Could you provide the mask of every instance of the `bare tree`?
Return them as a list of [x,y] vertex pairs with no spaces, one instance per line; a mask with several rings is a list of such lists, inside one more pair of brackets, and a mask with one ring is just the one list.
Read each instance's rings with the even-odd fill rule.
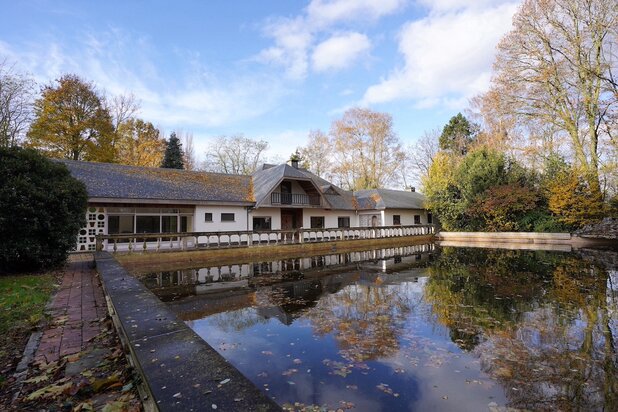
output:
[[398,170],[405,158],[400,142],[392,129],[392,117],[388,114],[357,107],[347,110],[341,119],[336,120],[332,123],[330,132],[331,144],[334,154],[334,164],[333,173],[335,177],[346,189],[353,190],[386,187],[398,184],[400,177]]
[[595,193],[599,193],[600,137],[606,124],[615,114],[618,98],[608,85],[612,83],[602,79],[612,79],[617,64],[615,50],[616,36],[612,34],[618,24],[618,3],[614,0],[526,0],[514,18],[512,31],[505,36],[499,45],[492,87],[489,96],[497,101],[496,110],[501,118],[512,118],[516,121],[530,121],[553,126],[560,133],[568,136],[575,163],[585,171],[589,184]]
[[196,157],[195,150],[193,142],[193,132],[188,132],[180,131],[177,133],[179,137],[183,142],[184,160],[185,170],[197,170],[198,166],[198,162]]
[[408,146],[406,150],[406,160],[401,170],[405,187],[412,184],[420,186],[422,177],[427,175],[434,158],[439,150],[439,138],[442,132],[438,129],[434,129],[429,131],[425,131],[422,137],[415,143]]
[[34,80],[24,74],[16,73],[13,66],[8,64],[6,60],[0,62],[0,147],[9,147],[17,145],[23,138],[33,119],[33,107],[35,83]]
[[135,117],[140,109],[140,103],[132,93],[120,94],[106,100],[107,106],[109,111],[112,116],[112,120],[115,132],[117,131],[120,125],[126,121]]
[[216,138],[209,151],[206,152],[206,159],[204,163],[204,169],[208,171],[232,174],[252,174],[263,161],[263,153],[269,147],[266,141],[257,141],[247,138],[242,135],[235,135],[233,136],[221,136]]
[[332,154],[332,148],[328,136],[320,130],[311,130],[309,133],[307,146],[300,148],[299,153],[302,159],[303,166],[318,176],[328,180],[330,178],[332,167],[332,162],[331,158]]

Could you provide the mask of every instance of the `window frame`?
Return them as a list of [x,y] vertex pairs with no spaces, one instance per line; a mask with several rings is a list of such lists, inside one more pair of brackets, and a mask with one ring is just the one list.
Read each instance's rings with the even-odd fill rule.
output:
[[397,214],[392,216],[392,220],[393,226],[400,226],[401,224],[401,215]]
[[213,221],[213,213],[211,212],[205,212],[204,217],[204,221],[208,223],[212,223]]
[[[325,216],[311,216],[310,219],[310,228],[313,229],[324,229],[325,227]],[[314,225],[314,219],[320,219],[321,221],[321,226]]]
[[[268,231],[272,230],[272,217],[270,216],[254,216],[252,219],[252,225],[253,231]],[[255,225],[256,223],[256,219],[261,219],[268,223],[268,228],[266,228],[256,229]]]
[[[351,220],[349,216],[338,216],[337,220],[338,226],[338,228],[350,228],[351,226]],[[341,225],[341,221],[343,220],[347,220],[347,226],[345,225]]]
[[416,225],[420,225],[422,221],[421,220],[421,215],[414,215],[414,224]]
[[[235,213],[231,212],[222,212],[220,216],[221,220],[221,222],[235,222]],[[229,218],[231,214],[231,219],[229,219]]]

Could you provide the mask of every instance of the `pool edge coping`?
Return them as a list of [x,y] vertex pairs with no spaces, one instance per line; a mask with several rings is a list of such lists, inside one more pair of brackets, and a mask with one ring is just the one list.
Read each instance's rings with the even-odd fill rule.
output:
[[185,411],[211,409],[254,411],[279,411],[283,409],[263,392],[182,321],[161,301],[137,279],[133,276],[108,252],[96,252],[95,263],[107,301],[109,311],[130,361],[142,379],[140,391],[145,410],[181,410]]

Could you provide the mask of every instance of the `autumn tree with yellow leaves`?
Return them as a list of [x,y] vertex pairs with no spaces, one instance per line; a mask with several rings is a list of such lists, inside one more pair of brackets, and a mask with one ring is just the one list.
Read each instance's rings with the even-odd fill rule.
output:
[[27,146],[37,149],[50,157],[77,160],[104,161],[112,161],[116,158],[113,143],[115,137],[111,114],[104,103],[104,99],[92,83],[86,81],[75,75],[68,74],[59,78],[56,83],[44,87],[41,97],[35,101],[34,106],[35,117],[27,136]]
[[166,146],[166,141],[161,135],[159,130],[150,123],[139,119],[132,118],[125,121],[118,126],[117,134],[116,149],[117,155],[116,159],[118,163],[136,166],[155,167],[159,167],[162,161]]

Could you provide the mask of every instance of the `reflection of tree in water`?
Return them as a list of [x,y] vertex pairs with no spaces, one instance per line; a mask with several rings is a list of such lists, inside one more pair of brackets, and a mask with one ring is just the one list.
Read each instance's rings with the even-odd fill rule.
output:
[[452,340],[463,349],[468,350],[473,349],[480,341],[485,331],[503,328],[506,325],[517,321],[521,313],[532,308],[543,294],[546,283],[550,281],[549,268],[540,258],[543,254],[538,252],[476,249],[445,248],[430,268],[430,276],[425,289],[425,300],[432,305],[432,309],[439,322],[449,327]]
[[254,309],[250,308],[243,308],[241,309],[214,314],[210,316],[211,321],[221,330],[225,332],[234,331],[240,331],[244,329],[249,328],[258,324],[265,324],[268,320],[256,314]]
[[[466,327],[475,341],[468,345],[453,340],[468,350],[483,340],[475,351],[481,358],[483,369],[504,385],[510,401],[510,406],[534,409],[585,410],[618,410],[617,356],[614,336],[618,327],[616,291],[608,288],[608,274],[592,264],[567,255],[551,255],[534,252],[446,250],[436,263],[426,289],[426,297],[433,305],[433,309],[439,321],[452,329]],[[539,272],[527,271],[531,255],[538,261],[534,265]],[[475,256],[465,257],[463,251]]]
[[406,289],[405,284],[396,287],[380,286],[379,281],[375,284],[357,284],[348,286],[334,295],[322,296],[316,308],[306,315],[311,321],[316,335],[333,334],[340,347],[340,353],[343,358],[351,362],[362,362],[392,355],[399,349],[399,339],[402,329],[401,325],[405,320],[413,307],[412,296]]

